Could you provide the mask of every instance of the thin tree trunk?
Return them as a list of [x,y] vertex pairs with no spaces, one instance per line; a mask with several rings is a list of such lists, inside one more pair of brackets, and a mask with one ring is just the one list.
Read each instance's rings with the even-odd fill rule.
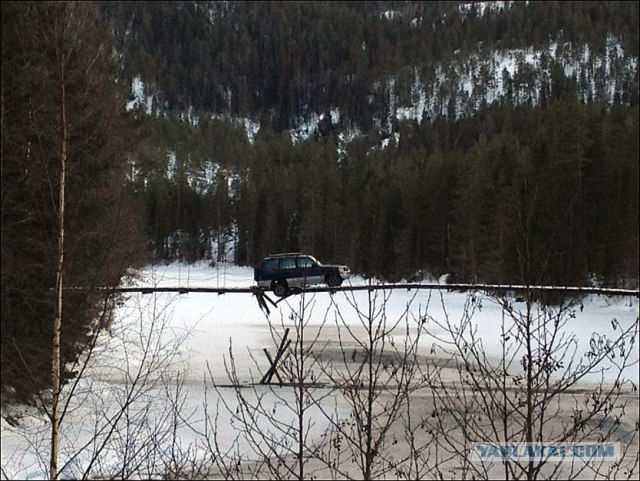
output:
[[373,378],[374,374],[373,369],[373,351],[375,347],[373,328],[373,321],[374,315],[371,300],[371,294],[369,291],[369,314],[368,318],[369,326],[369,343],[367,356],[368,370],[368,384],[366,422],[366,445],[364,477],[365,480],[372,480],[371,474],[373,461],[372,447],[373,427],[372,429],[373,419],[373,399],[374,391]]
[[56,280],[56,307],[53,325],[52,360],[51,378],[52,382],[51,435],[50,480],[58,479],[59,423],[59,403],[61,380],[61,367],[60,344],[63,304],[63,279],[65,231],[64,226],[66,165],[67,151],[67,133],[65,87],[65,57],[61,47],[59,63],[60,126],[60,164],[59,187],[58,224],[58,238]]
[[301,312],[299,334],[298,333],[299,354],[297,378],[298,384],[298,441],[298,451],[297,455],[298,467],[298,480],[304,480],[304,425],[305,403],[305,395],[304,378],[305,374],[304,339],[304,306]]
[[[525,433],[526,441],[530,446],[533,441],[533,408],[535,392],[534,393],[533,379],[535,374],[533,368],[532,328],[531,297],[531,293],[527,292],[526,309],[525,331],[526,339],[526,378],[527,382],[526,393],[526,413],[525,417],[526,429]],[[526,470],[527,480],[534,480],[534,462],[529,460]]]

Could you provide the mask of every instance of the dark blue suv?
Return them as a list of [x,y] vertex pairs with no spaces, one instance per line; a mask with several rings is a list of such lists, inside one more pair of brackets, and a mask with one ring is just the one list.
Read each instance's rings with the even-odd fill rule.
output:
[[259,287],[272,290],[277,297],[285,297],[289,292],[290,288],[302,288],[306,286],[323,283],[331,287],[340,286],[345,279],[349,277],[349,270],[347,266],[341,265],[325,265],[310,255],[299,253],[286,253],[269,256],[265,258],[258,267],[254,269],[254,278]]

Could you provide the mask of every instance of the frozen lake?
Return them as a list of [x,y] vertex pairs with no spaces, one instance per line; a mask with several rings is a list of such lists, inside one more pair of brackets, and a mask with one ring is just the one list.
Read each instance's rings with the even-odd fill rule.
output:
[[[499,304],[483,296],[457,292],[397,289],[392,291],[319,293],[286,298],[267,317],[251,294],[162,293],[125,295],[109,328],[102,335],[84,377],[78,385],[62,425],[61,464],[69,462],[63,474],[77,478],[92,463],[92,472],[114,472],[121,464],[124,445],[152,438],[156,444],[177,445],[197,451],[202,449],[202,435],[211,424],[217,400],[234,406],[237,394],[229,377],[230,345],[233,351],[235,383],[242,385],[247,397],[273,396],[273,416],[287,424],[295,414],[287,406],[293,403],[293,393],[285,388],[254,387],[269,367],[264,348],[274,355],[287,327],[295,344],[298,313],[304,310],[306,344],[315,339],[317,349],[339,361],[341,356],[357,358],[362,340],[367,338],[369,313],[386,329],[384,338],[388,348],[420,335],[418,355],[425,360],[447,356],[451,332],[464,321],[476,332],[470,342],[481,344],[490,362],[498,363],[503,357],[503,331],[510,328],[510,320]],[[566,318],[561,333],[575,336],[575,356],[578,360],[597,343],[605,343],[625,329],[636,325],[638,317],[638,298],[610,298],[594,295],[585,297]],[[22,422],[16,427],[2,419],[2,478],[43,478],[48,471],[49,427],[42,414],[31,408],[12,413]],[[166,287],[247,287],[253,285],[253,269],[222,264],[212,267],[204,263],[189,266],[176,263],[166,266],[148,266],[135,285]],[[219,445],[230,448],[238,438],[227,409],[219,409],[215,425]],[[96,439],[105,439],[105,428],[123,407],[127,405],[128,433],[120,433],[103,446]],[[600,381],[613,382],[619,356],[604,363],[605,370],[587,375],[581,382],[586,386]],[[318,437],[328,425],[317,412],[309,435]],[[625,369],[623,376],[638,382],[638,362]],[[638,343],[625,346],[632,351],[631,360],[638,360]],[[176,427],[171,438],[160,437],[172,424]],[[347,282],[363,286],[367,280],[356,277]],[[348,408],[337,403],[336,412],[344,414]],[[524,303],[512,302],[512,309],[524,309]],[[179,410],[181,420],[167,414]],[[325,382],[320,371],[315,380]]]

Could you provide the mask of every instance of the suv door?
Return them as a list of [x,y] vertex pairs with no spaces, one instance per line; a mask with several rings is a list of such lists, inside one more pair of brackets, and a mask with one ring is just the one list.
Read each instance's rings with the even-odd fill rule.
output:
[[282,278],[286,280],[291,285],[292,283],[295,284],[295,279],[300,277],[295,257],[282,257],[280,261],[279,271]]
[[302,256],[297,258],[297,263],[299,270],[299,274],[305,284],[314,284],[322,281],[322,274],[319,267],[315,261],[311,258],[307,256]]

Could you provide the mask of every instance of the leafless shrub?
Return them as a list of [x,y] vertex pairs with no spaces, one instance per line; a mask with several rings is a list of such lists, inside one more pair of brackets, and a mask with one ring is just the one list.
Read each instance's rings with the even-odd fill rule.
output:
[[[149,304],[138,301],[106,330],[96,329],[91,344],[74,366],[77,375],[72,383],[62,388],[60,401],[62,407],[60,421],[60,476],[75,478],[105,477],[127,479],[143,477],[182,477],[190,460],[191,446],[181,446],[176,432],[189,422],[189,415],[184,409],[183,375],[181,371],[180,347],[190,333],[170,331],[170,305],[163,305],[154,297]],[[46,471],[50,447],[47,441],[48,423],[35,423],[31,426],[20,426],[18,430],[28,441],[31,453],[38,459],[39,467],[33,466],[27,469]],[[73,420],[74,426],[66,425]]]
[[[517,306],[511,298],[470,294],[461,320],[455,321],[447,316],[442,321],[431,317],[430,322],[444,330],[446,335],[438,339],[439,348],[452,362],[449,367],[427,365],[424,370],[435,399],[434,413],[423,420],[436,433],[435,440],[442,452],[453,456],[449,463],[456,478],[485,478],[496,477],[532,479],[558,477],[569,479],[580,477],[629,477],[638,472],[636,387],[625,370],[637,362],[632,348],[638,337],[638,321],[625,328],[614,325],[613,334],[593,333],[589,347],[579,346],[578,337],[568,326],[568,321],[579,318],[581,308],[576,300],[548,307],[525,298],[524,306]],[[478,461],[472,458],[472,443],[567,443],[606,442],[621,442],[623,458],[621,463],[579,459],[564,462],[531,459],[525,462],[506,458],[501,462]],[[501,307],[501,318],[494,321],[500,325],[501,358],[493,359],[488,356],[473,320],[484,302],[495,302]]]
[[[332,302],[338,354],[332,358],[319,359],[323,367],[323,373],[337,390],[336,404],[345,402],[349,413],[341,416],[337,408],[330,410],[324,405],[318,404],[330,424],[323,443],[317,447],[319,458],[329,470],[327,475],[340,478],[361,477],[365,479],[412,477],[423,472],[417,461],[417,453],[425,451],[425,444],[418,445],[415,441],[415,427],[412,423],[410,400],[423,386],[420,379],[418,365],[418,347],[425,328],[420,315],[415,315],[415,294],[411,297],[398,317],[391,317],[387,308],[391,293],[385,291],[381,296],[376,292],[368,291],[366,301],[359,303],[353,292],[347,295],[349,311]],[[394,427],[402,424],[405,428],[401,437]]]
[[[314,301],[301,294],[297,309],[292,310],[290,317],[281,316],[278,323],[268,322],[275,347],[283,344],[282,336],[291,329],[293,337],[284,357],[278,362],[273,355],[278,370],[273,380],[278,379],[278,384],[259,384],[257,378],[250,372],[250,379],[240,379],[231,343],[224,364],[229,386],[223,386],[215,381],[213,373],[210,369],[208,382],[214,387],[217,398],[215,415],[208,416],[209,422],[204,434],[205,444],[221,475],[228,479],[258,478],[301,479],[315,475],[307,471],[309,460],[315,456],[311,438],[318,429],[317,404],[329,395],[319,380],[321,370],[313,354],[324,349],[319,339],[323,324],[314,327],[315,333],[308,335],[310,329],[308,325],[314,311]],[[230,446],[222,446],[219,434],[221,409],[230,417],[230,426],[237,432],[237,436]],[[261,362],[249,353],[256,368],[266,365],[265,359]],[[228,397],[231,389],[233,397]]]

